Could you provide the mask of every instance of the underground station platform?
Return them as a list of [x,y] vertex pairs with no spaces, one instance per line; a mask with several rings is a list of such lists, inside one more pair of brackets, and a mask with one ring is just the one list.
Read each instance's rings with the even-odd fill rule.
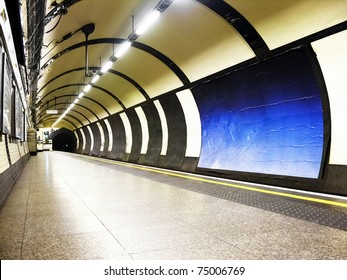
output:
[[0,213],[0,259],[75,260],[102,259],[125,260],[186,260],[190,259],[287,260],[297,259],[342,260],[347,259],[347,201],[345,197],[294,190],[222,179],[81,155],[61,152],[42,152],[29,160]]

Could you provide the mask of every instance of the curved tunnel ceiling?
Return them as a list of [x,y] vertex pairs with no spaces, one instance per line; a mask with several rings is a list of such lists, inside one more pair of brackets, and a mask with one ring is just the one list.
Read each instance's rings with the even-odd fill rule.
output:
[[[346,8],[345,1],[321,1],[284,0],[280,1],[256,0],[247,1],[227,0],[166,0],[172,3],[161,15],[158,21],[145,33],[137,38],[126,54],[117,60],[109,71],[102,75],[100,79],[73,110],[58,124],[71,129],[75,129],[159,96],[176,89],[189,88],[194,82],[247,61],[257,62],[271,56],[273,51],[286,45],[338,24],[344,23]],[[159,0],[129,0],[125,1],[91,0],[83,0],[72,3],[67,9],[68,13],[60,17],[51,17],[47,22],[43,42],[41,65],[36,104],[38,126],[50,127],[60,115],[46,115],[46,109],[56,109],[62,114],[91,78],[85,76],[86,36],[80,29],[90,23],[95,24],[95,29],[88,37],[88,64],[90,73],[96,73],[138,25],[158,4]],[[47,4],[46,14],[52,14],[54,7],[51,0]]]

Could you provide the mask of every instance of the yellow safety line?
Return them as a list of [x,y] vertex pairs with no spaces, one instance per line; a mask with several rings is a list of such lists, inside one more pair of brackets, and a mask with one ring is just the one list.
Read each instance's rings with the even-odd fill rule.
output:
[[130,165],[130,164],[113,161],[108,161],[100,159],[94,158],[94,159],[105,162],[123,166],[152,172],[187,179],[203,182],[219,185],[227,186],[240,189],[258,192],[263,193],[280,196],[292,198],[296,199],[325,204],[342,207],[347,208],[347,203],[333,201],[329,200],[303,196],[302,195],[298,195],[267,190],[254,187],[245,186],[239,185],[232,183],[230,183],[208,179],[176,173],[143,167],[144,166]]

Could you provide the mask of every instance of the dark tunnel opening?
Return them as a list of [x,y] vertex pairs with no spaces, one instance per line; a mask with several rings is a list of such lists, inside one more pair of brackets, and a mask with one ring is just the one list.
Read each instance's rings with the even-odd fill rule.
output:
[[75,151],[76,147],[76,140],[73,136],[66,133],[62,133],[57,135],[52,139],[52,149],[56,151],[73,152]]

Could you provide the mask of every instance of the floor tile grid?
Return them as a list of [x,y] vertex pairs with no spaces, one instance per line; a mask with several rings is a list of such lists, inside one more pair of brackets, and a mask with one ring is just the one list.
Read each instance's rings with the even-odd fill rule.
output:
[[[279,255],[276,256],[279,258],[280,258],[284,256],[288,258],[290,258],[292,255],[285,251],[289,249],[285,248],[287,247],[287,245],[281,248],[280,246],[278,250],[282,250],[283,252]],[[257,256],[252,258],[256,258],[255,259],[260,256],[254,255],[254,251],[253,253],[252,250],[245,248],[244,249],[244,253],[248,251],[248,252],[249,256]],[[204,231],[205,226],[201,229],[201,228],[198,229]],[[265,254],[265,258],[269,258],[269,256]],[[207,233],[211,235],[210,231],[209,233],[208,231]],[[143,252],[139,254],[143,254],[146,252]],[[152,251],[153,254],[156,251]],[[164,178],[165,183],[167,183],[167,180],[166,182]],[[226,241],[223,239],[223,243],[224,242]],[[230,243],[226,242],[226,243],[231,244],[233,243]],[[151,175],[151,180],[153,179]],[[218,236],[213,236],[216,237],[218,238]],[[307,256],[311,256],[310,254]],[[225,237],[222,237],[220,238],[224,238]],[[265,247],[264,250],[266,249]],[[233,245],[235,246],[235,244]],[[233,247],[235,248],[237,247]],[[252,248],[251,246],[250,248]],[[117,169],[118,171],[118,168]],[[162,184],[162,181],[161,182]]]
[[117,238],[113,233],[104,223],[102,219],[96,214],[93,211],[85,201],[79,196],[78,192],[77,192],[68,184],[67,184],[69,187],[75,194],[85,206],[95,217],[100,223],[108,232],[113,238],[124,250],[128,256],[132,259],[133,259],[131,255]]
[[[331,207],[326,207],[313,202],[301,202],[295,199],[278,197],[271,195],[256,193],[250,191],[238,189],[234,189],[230,187],[196,181],[192,182],[188,179],[177,178],[169,175],[153,173],[117,165],[115,166],[109,163],[108,163],[107,167],[130,173],[138,176],[142,176],[158,182],[181,188],[236,202],[258,208],[300,219],[347,231],[347,210],[342,208],[338,209]],[[93,160],[88,158],[85,160]]]
[[[42,181],[38,180],[30,180],[28,196],[26,203],[26,207],[25,216],[24,226],[21,243],[20,254],[19,259],[28,259],[34,258],[45,259],[48,257],[52,257],[51,253],[56,254],[53,258],[64,259],[71,257],[83,258],[86,256],[79,256],[76,254],[69,254],[68,250],[63,250],[67,248],[61,248],[60,249],[58,245],[58,251],[65,251],[60,256],[56,249],[55,251],[54,244],[54,240],[59,242],[60,247],[64,247],[63,243],[68,246],[73,246],[75,242],[68,241],[73,239],[79,235],[83,240],[83,234],[87,237],[86,241],[89,240],[88,243],[94,238],[99,238],[97,237],[99,233],[90,233],[88,237],[87,234],[81,233],[67,234],[63,234],[63,232],[57,233],[56,230],[49,235],[44,235],[45,231],[32,232],[33,227],[35,229],[37,228],[28,222],[28,214],[30,198],[30,194],[35,190],[35,186],[39,186],[41,183],[45,188],[47,182]],[[47,251],[42,254],[35,249],[41,246],[48,248],[52,248],[52,252]],[[38,223],[43,223],[43,226],[47,226],[47,220],[46,223],[43,215]],[[108,236],[99,234],[102,238],[104,240]],[[45,197],[46,193],[44,191],[41,200]],[[32,173],[38,173],[32,167]],[[129,258],[126,254],[123,258],[127,259]],[[33,222],[38,222],[34,218]],[[62,225],[66,226],[66,222]],[[85,252],[87,256],[88,256],[88,252]],[[45,211],[48,209],[41,209]],[[34,245],[36,248],[32,249]],[[38,236],[39,233],[42,236]],[[30,164],[28,167],[30,168]],[[33,177],[31,174],[31,178]]]
[[[157,180],[161,183],[163,183],[164,181],[165,184],[170,183],[167,185],[172,185],[172,181],[170,177],[168,176],[163,176],[163,180]],[[143,173],[141,177],[150,178],[148,179],[153,180],[153,178],[152,173],[148,174],[145,172],[139,171],[139,173]],[[118,171],[121,170],[126,173],[130,173],[129,172],[128,168],[123,168],[125,169],[119,168],[120,169],[112,167],[113,168]],[[135,173],[137,173],[136,175],[138,175],[138,171],[137,169]],[[252,254],[253,253],[248,250],[251,256]],[[161,175],[159,179],[161,179],[162,176]],[[287,248],[281,248],[285,250]],[[110,167],[109,165],[106,167]],[[177,185],[175,184],[174,184],[175,186]],[[87,160],[89,160],[88,158]],[[185,181],[187,181],[186,179]],[[266,210],[265,212],[267,212]],[[183,180],[184,182],[184,179]]]
[[[96,167],[91,163],[84,165],[83,161],[75,159],[68,163],[75,156],[53,153],[48,156],[56,165],[46,177],[36,177],[46,170],[42,162],[43,158],[39,157],[31,162],[33,168],[30,188],[29,207],[25,212],[26,218],[26,233],[23,241],[21,254],[23,259],[96,259],[101,258],[124,259],[303,259],[336,259],[347,258],[347,240],[345,232],[321,226],[298,219],[274,213],[196,192],[191,192],[181,188],[174,188],[169,184],[153,180],[152,176],[144,174],[133,179],[126,170],[105,168],[102,164],[97,174],[115,175],[114,179],[103,178],[100,185],[94,185],[97,180],[89,182],[92,177],[82,172],[76,175],[70,170],[72,166],[78,166],[86,170],[92,170]],[[72,227],[72,232],[67,234],[39,235],[30,219],[37,215],[44,225],[48,218],[58,217],[65,214],[72,222],[67,224],[69,231],[75,222],[84,224],[82,229]],[[48,203],[66,198],[65,194],[73,192],[76,199],[68,202],[74,205],[83,203],[90,217],[85,221],[76,219],[85,210],[77,210],[77,214],[68,215],[63,211],[53,214],[47,208]],[[21,202],[25,200],[27,193],[16,192],[20,184],[15,188],[14,195],[21,198]],[[94,231],[93,225],[89,225],[90,221],[96,219],[102,230]],[[52,206],[66,206],[67,204],[58,203]],[[47,228],[55,229],[53,222]],[[75,212],[77,208],[72,207],[70,212]],[[46,182],[55,182],[52,184],[45,186]],[[135,221],[125,221],[132,217]],[[87,222],[87,231],[83,228]],[[112,200],[118,196],[116,203]],[[19,214],[24,216],[22,209]],[[48,190],[48,196],[43,195]],[[47,216],[39,215],[44,212]],[[118,218],[112,217],[113,213]],[[60,158],[62,163],[58,165]]]
[[[159,250],[170,250],[175,249],[167,245],[168,243],[168,239],[172,238],[172,231],[170,231],[165,233],[161,236],[157,235],[158,239],[152,243],[151,241],[146,245],[146,240],[141,240],[141,236],[138,242],[135,248],[132,245],[128,246],[128,254],[136,256],[134,255],[144,254],[152,252],[153,253]],[[183,224],[176,228],[176,230],[180,229],[182,226],[190,228],[189,232],[195,231],[196,232],[195,236],[197,237],[204,236],[204,238],[209,238],[213,244],[219,243],[223,244],[224,242],[225,246],[231,250],[228,251],[238,251],[238,256],[244,255],[248,258],[252,258],[252,255],[245,252],[215,236],[200,229],[190,224],[175,217],[174,220],[175,223],[180,222]],[[113,235],[116,240],[121,244],[123,242],[118,240],[119,235],[124,238],[127,239],[122,233],[126,232],[127,235],[131,235],[132,230],[128,231],[113,230],[109,228],[107,224],[99,214],[92,209],[88,207],[90,207],[83,199],[83,197],[79,197],[94,214],[100,221]],[[149,226],[145,226],[137,228],[137,230],[152,230],[153,225]],[[156,225],[157,229],[150,234],[155,236],[163,226],[162,223],[160,226]],[[184,242],[179,246],[182,246],[181,250],[187,249],[191,248],[191,244],[185,244]],[[179,239],[175,241],[175,246],[179,243]],[[75,190],[76,195],[79,196],[78,191]],[[158,240],[162,240],[164,244],[158,244],[161,242]],[[125,241],[126,242],[131,243],[130,239]],[[150,244],[150,248],[145,247]],[[140,245],[138,243],[142,244],[142,250]],[[147,201],[145,200],[142,202],[147,203]],[[157,212],[157,208],[153,210]],[[157,245],[157,250],[152,248],[155,248]],[[175,216],[172,214],[171,218]],[[181,240],[185,238],[180,237]],[[178,248],[176,246],[176,251]],[[73,188],[73,186],[70,187]]]

